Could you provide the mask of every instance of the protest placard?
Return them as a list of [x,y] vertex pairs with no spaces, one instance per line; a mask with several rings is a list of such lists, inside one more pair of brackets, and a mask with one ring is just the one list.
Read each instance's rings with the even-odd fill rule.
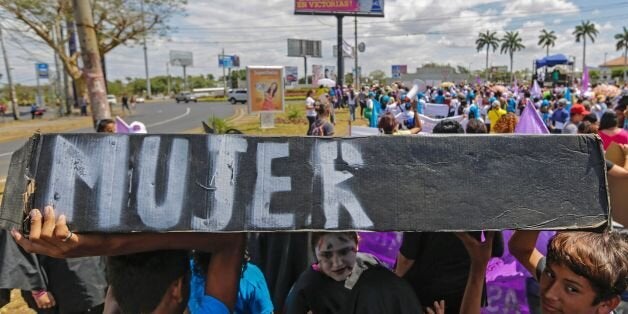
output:
[[9,228],[21,224],[29,210],[51,204],[61,213],[65,214],[74,231],[98,232],[161,231],[236,231],[319,230],[436,231],[521,229],[574,229],[599,227],[607,224],[609,212],[605,165],[599,138],[592,135],[564,136],[505,135],[499,136],[450,135],[444,136],[381,136],[346,138],[290,137],[253,137],[229,135],[148,135],[47,134],[35,136],[13,156],[5,194],[0,213],[0,227]]

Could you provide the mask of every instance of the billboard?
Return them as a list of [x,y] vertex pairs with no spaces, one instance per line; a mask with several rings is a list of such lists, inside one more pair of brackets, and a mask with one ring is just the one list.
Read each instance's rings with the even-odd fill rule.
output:
[[288,53],[288,57],[302,57],[306,56],[320,58],[322,57],[321,45],[321,41],[294,39],[288,39],[287,43]]
[[36,69],[38,78],[44,79],[48,79],[49,77],[49,67],[47,63],[37,63],[36,65]]
[[363,16],[384,17],[384,0],[346,0],[342,1],[334,0],[295,0],[295,14],[312,15],[348,15]]
[[281,66],[251,66],[247,68],[247,80],[249,113],[260,112],[284,112],[284,88],[283,80],[284,76],[283,72],[284,68]]
[[174,66],[193,66],[193,53],[191,52],[185,51],[171,50],[170,53],[170,64]]
[[235,68],[240,67],[240,61],[239,56],[235,55],[219,55],[218,58],[218,63],[219,67],[230,68],[237,67]]
[[297,84],[298,80],[298,67],[294,66],[286,66],[285,69],[285,80],[288,85]]
[[393,79],[402,77],[400,76],[402,75],[407,74],[407,65],[392,65],[392,77]]
[[323,78],[323,67],[320,65],[312,65],[312,84],[314,87],[318,87],[317,83],[319,82],[317,81]]

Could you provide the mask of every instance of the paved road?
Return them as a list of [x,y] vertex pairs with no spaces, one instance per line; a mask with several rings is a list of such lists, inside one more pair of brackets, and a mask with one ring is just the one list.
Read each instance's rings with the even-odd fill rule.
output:
[[[132,117],[125,118],[126,122],[139,121],[144,123],[150,133],[180,133],[192,129],[197,128],[201,126],[201,121],[205,121],[212,115],[222,118],[228,117],[234,114],[236,106],[226,103],[182,103],[178,104],[173,102],[157,102],[159,103],[138,104]],[[27,139],[2,143],[0,145],[0,180],[4,180],[7,174],[12,151],[21,148]],[[94,132],[92,128],[72,130],[71,133],[89,133]]]

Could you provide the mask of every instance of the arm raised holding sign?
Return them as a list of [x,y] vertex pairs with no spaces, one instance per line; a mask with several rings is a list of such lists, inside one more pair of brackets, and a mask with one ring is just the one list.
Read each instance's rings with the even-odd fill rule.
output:
[[[28,237],[16,230],[12,230],[11,234],[19,245],[27,251],[59,258],[86,256],[113,256],[161,250],[196,250],[212,253],[212,259],[208,268],[205,293],[212,296],[232,310],[235,303],[245,242],[244,234],[163,233],[111,234],[75,234],[69,230],[64,214],[56,218],[53,207],[47,206],[42,214],[39,210],[33,209],[30,214],[30,233]],[[190,278],[187,274],[189,267],[183,267],[184,275],[171,283],[157,306],[172,306],[183,303],[187,304],[186,286],[190,283],[180,279]],[[149,280],[140,282],[148,285],[153,282]],[[138,285],[134,290],[143,290]],[[190,263],[186,259],[181,263]]]

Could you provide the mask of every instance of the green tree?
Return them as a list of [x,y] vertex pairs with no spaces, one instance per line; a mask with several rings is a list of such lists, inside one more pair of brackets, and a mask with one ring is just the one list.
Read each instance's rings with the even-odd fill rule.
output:
[[539,37],[538,45],[546,48],[546,56],[549,56],[549,49],[550,47],[554,47],[557,37],[554,31],[548,31],[544,29],[542,29],[540,34]]
[[479,33],[478,38],[476,41],[476,48],[478,52],[486,47],[486,63],[485,70],[487,74],[487,80],[488,78],[489,56],[489,51],[491,47],[494,53],[499,45],[499,40],[496,35],[496,32],[491,32],[487,29],[486,33]]
[[[118,46],[137,43],[146,35],[156,34],[165,35],[170,29],[167,22],[172,17],[182,12],[187,0],[142,0],[144,4],[144,12],[140,11],[140,1],[106,0],[92,0],[94,27],[98,40],[98,45],[101,56],[105,56],[109,52]],[[76,81],[81,94],[86,94],[86,87],[83,74],[78,65],[79,53],[69,54],[66,48],[68,38],[61,38],[61,25],[66,25],[66,21],[73,22],[72,0],[0,0],[0,7],[3,11],[24,24],[34,34],[57,53],[69,76]],[[55,41],[55,36],[61,40]]]
[[380,70],[374,70],[376,71],[372,71],[369,75],[370,79],[374,81],[379,81],[377,82],[381,83],[385,80],[386,76],[385,72]]
[[508,53],[510,60],[510,64],[511,80],[514,72],[513,65],[514,53],[521,50],[526,47],[522,44],[522,39],[517,32],[510,31],[505,34],[501,40],[501,47],[500,52],[503,54]]
[[587,36],[593,44],[598,34],[598,31],[595,25],[588,20],[586,22],[582,20],[581,24],[576,26],[574,32],[573,30],[573,35],[576,36],[576,42],[579,43],[582,39],[583,45],[583,56],[582,60],[583,68],[582,66],[583,72],[586,65],[586,42]]
[[628,64],[628,30],[624,25],[622,33],[615,34],[614,38],[617,40],[616,47],[617,51],[621,51],[623,48],[624,52],[624,60],[623,77],[623,81],[626,82],[628,81],[627,72]]

